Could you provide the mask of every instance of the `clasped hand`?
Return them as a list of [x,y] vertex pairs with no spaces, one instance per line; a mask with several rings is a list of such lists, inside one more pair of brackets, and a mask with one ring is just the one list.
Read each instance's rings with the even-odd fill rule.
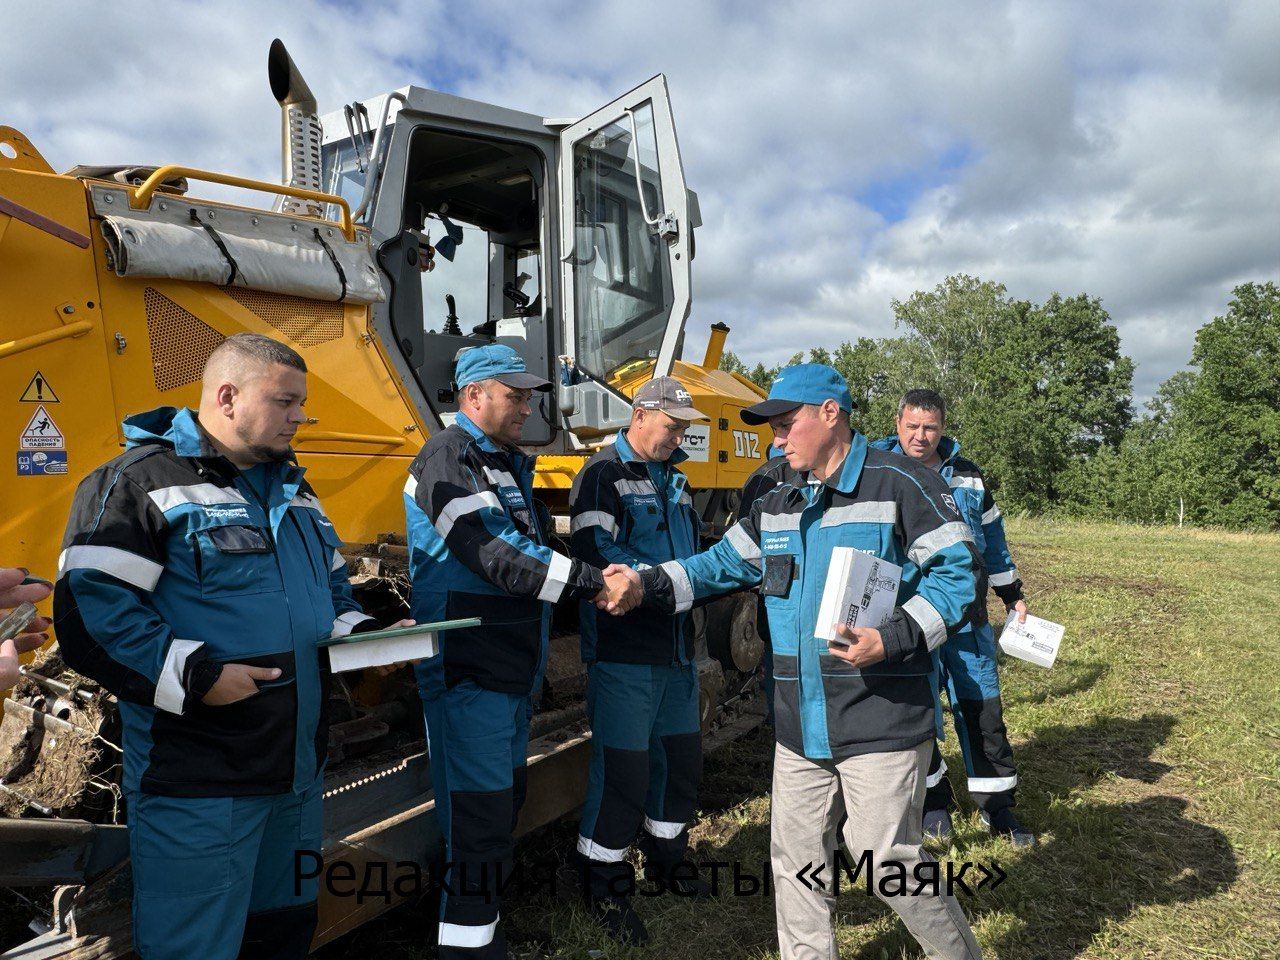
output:
[[634,569],[622,564],[611,564],[602,571],[605,581],[605,586],[593,599],[598,609],[616,615],[625,614],[639,605],[643,598],[643,590],[639,574]]

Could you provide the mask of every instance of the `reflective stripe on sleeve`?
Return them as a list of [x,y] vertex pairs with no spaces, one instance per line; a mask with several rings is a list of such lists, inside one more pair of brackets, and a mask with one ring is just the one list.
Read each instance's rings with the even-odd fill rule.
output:
[[746,561],[757,567],[761,567],[761,551],[759,546],[744,529],[741,522],[735,524],[725,533],[725,538],[737,553]]
[[170,645],[156,685],[154,705],[158,708],[181,716],[186,695],[183,679],[186,663],[191,654],[202,646],[201,642],[172,638]]
[[106,573],[122,581],[147,592],[153,591],[163,571],[162,565],[132,552],[117,547],[87,545],[71,546],[61,553],[58,566],[58,578],[75,569],[91,569]]
[[441,512],[434,525],[441,538],[446,539],[457,519],[467,514],[488,508],[501,510],[502,506],[496,494],[490,491],[485,491],[464,497],[460,497],[450,501]]
[[903,604],[903,609],[920,627],[925,634],[926,644],[929,650],[933,650],[946,639],[947,631],[945,623],[942,617],[929,601],[917,593]]
[[538,596],[539,600],[554,603],[558,602],[568,582],[572,567],[572,561],[567,557],[553,550],[548,566],[547,574]]
[[1005,572],[993,574],[989,576],[989,584],[994,587],[999,587],[1013,584],[1019,577],[1016,568],[1012,568]]
[[681,613],[691,608],[694,597],[691,582],[686,571],[679,561],[672,560],[659,564],[659,569],[666,573],[672,582],[676,613]]
[[601,527],[612,537],[616,539],[619,527],[616,519],[608,513],[603,511],[586,511],[572,518],[571,525],[571,534],[575,534],[584,529],[595,526]]
[[973,542],[973,534],[966,523],[958,521],[944,524],[920,536],[911,546],[908,551],[908,558],[918,566],[923,566],[928,559],[941,550],[962,542]]

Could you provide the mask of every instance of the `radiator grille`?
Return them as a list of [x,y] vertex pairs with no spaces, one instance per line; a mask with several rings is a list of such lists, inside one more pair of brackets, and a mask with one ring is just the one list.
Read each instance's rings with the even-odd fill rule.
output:
[[344,332],[344,308],[342,303],[298,298],[234,287],[224,289],[228,295],[297,345],[309,347],[339,339]]
[[145,311],[152,356],[154,382],[157,390],[163,392],[185,386],[200,380],[207,357],[226,338],[192,314],[149,286],[144,292]]

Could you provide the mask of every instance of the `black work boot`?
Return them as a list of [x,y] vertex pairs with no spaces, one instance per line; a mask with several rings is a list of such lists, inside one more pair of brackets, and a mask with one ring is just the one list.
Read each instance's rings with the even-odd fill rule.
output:
[[701,879],[697,866],[691,861],[683,860],[672,863],[645,858],[644,879],[649,882],[663,884],[665,892],[673,893],[678,896],[701,900],[713,898],[711,886]]
[[1021,824],[1011,807],[1002,807],[989,814],[984,811],[980,812],[981,820],[988,829],[992,836],[1008,839],[1015,847],[1028,847],[1035,846],[1037,842],[1036,835]]
[[633,907],[629,898],[625,897],[608,896],[588,899],[589,913],[611,939],[620,944],[633,945],[642,945],[648,942],[648,934],[643,921]]

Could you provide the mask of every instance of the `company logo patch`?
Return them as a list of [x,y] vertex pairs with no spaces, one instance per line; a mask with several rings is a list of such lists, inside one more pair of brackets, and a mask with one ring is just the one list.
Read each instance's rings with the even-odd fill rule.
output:
[[207,519],[216,521],[237,520],[251,520],[247,507],[229,506],[204,506]]
[[953,511],[959,513],[957,504],[953,496],[949,494],[942,494],[941,498],[945,505]]

